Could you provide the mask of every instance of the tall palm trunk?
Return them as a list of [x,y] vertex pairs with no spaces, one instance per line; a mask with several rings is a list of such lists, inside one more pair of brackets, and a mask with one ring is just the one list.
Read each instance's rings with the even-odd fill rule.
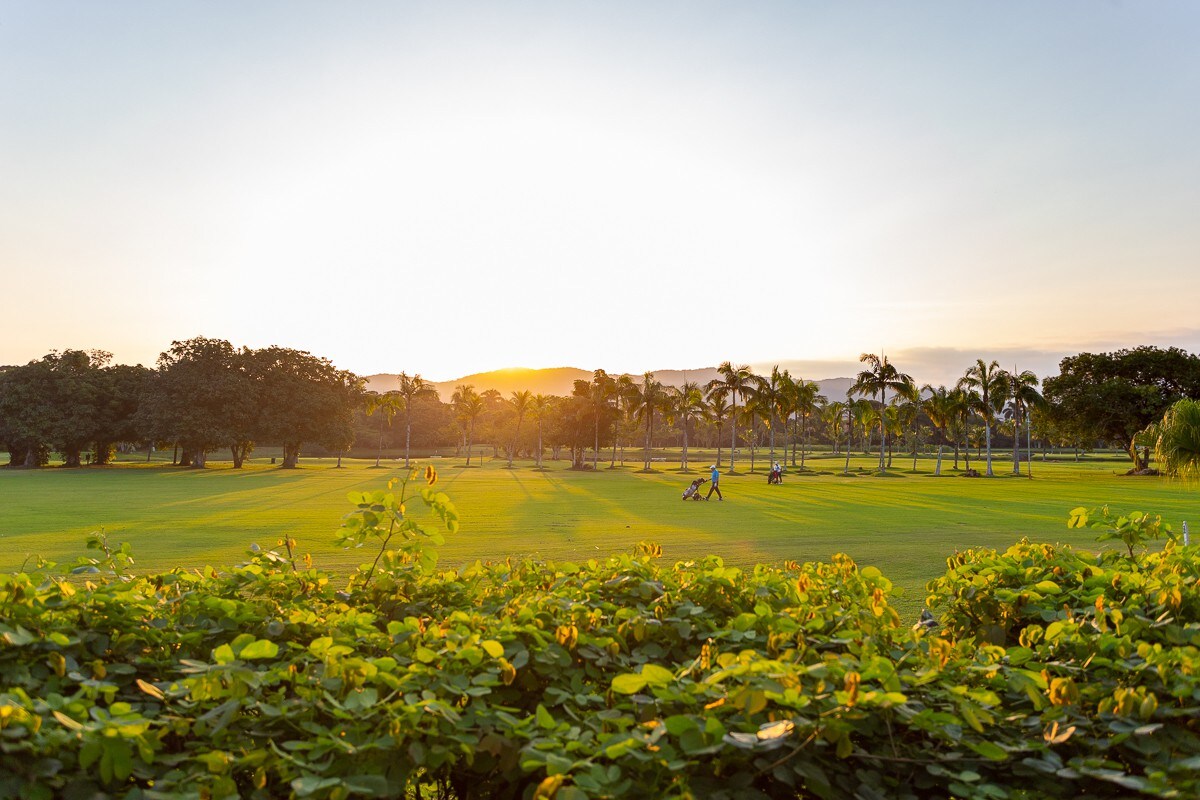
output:
[[644,463],[644,470],[649,472],[651,459],[650,454],[652,431],[653,415],[653,411],[650,411],[647,416]]
[[466,447],[467,451],[467,457],[466,466],[470,466],[472,454],[473,432],[474,421],[472,419],[468,431]]
[[380,465],[381,455],[383,445],[384,429],[384,418],[386,414],[381,412],[380,417],[379,436],[376,463],[374,465],[377,469]]
[[683,422],[682,428],[683,438],[683,444],[681,464],[681,468],[684,472],[688,470],[688,449],[687,426],[687,419],[685,415]]
[[852,410],[848,401],[846,410],[847,416],[847,445],[845,451],[845,460],[844,473],[848,474],[849,470],[850,457],[852,449],[851,445],[853,434],[853,421]]
[[1022,418],[1021,408],[1018,405],[1014,421],[1013,456],[1013,476],[1021,476],[1020,461],[1020,437]]
[[732,474],[734,470],[734,466],[736,449],[736,419],[737,407],[736,403],[737,397],[737,393],[733,391],[732,395],[733,399],[730,418],[731,428],[730,473]]
[[537,463],[538,470],[542,468],[543,450],[543,430],[542,421],[539,417],[538,424],[538,440]]
[[1030,416],[1027,411],[1025,415],[1025,421],[1027,438],[1026,455],[1026,470],[1028,478],[1032,478],[1032,461],[1031,438],[1031,423]]
[[886,470],[885,463],[886,437],[886,389],[881,387],[880,394],[880,432],[881,436],[880,449],[880,458],[879,467],[880,471]]
[[941,474],[942,458],[944,445],[939,443],[936,463],[934,475],[940,478]]
[[986,473],[987,477],[994,477],[992,461],[991,439],[990,430],[990,419],[985,415],[986,460]]
[[407,470],[410,466],[410,453],[411,431],[411,425],[410,414],[406,411],[406,435],[405,458],[405,467]]
[[808,432],[807,417],[805,414],[802,418],[800,456],[801,454],[800,465],[801,472],[805,469],[806,457],[808,442]]

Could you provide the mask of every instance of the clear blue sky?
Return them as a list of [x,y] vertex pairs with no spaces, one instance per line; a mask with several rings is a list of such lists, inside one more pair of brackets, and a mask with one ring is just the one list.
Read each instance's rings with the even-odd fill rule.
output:
[[920,379],[940,380],[981,356],[1046,368],[1059,353],[1151,343],[1200,348],[1200,8],[1193,2],[545,2],[0,2],[0,259],[7,302],[0,323],[0,363],[20,362],[66,347],[110,349],[120,361],[149,363],[173,340],[204,334],[252,346],[278,344],[310,350],[360,373],[406,370],[439,379],[505,366],[574,366],[624,371],[794,359],[832,373],[881,348]]

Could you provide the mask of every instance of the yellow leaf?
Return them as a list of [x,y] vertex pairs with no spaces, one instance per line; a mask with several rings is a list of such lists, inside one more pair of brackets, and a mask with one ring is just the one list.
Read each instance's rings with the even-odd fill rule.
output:
[[159,700],[165,699],[165,696],[163,692],[155,686],[139,678],[136,681],[136,685],[146,694]]

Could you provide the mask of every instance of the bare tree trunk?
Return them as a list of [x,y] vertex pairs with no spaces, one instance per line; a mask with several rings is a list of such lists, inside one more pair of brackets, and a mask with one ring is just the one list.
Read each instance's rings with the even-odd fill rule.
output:
[[942,460],[943,450],[943,445],[939,443],[937,458],[934,475],[940,477],[941,473]]

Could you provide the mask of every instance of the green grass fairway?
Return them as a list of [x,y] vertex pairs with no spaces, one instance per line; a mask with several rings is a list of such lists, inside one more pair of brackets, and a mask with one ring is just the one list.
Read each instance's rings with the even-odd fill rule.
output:
[[[1094,547],[1094,532],[1066,529],[1067,512],[1078,504],[1161,512],[1178,528],[1181,519],[1200,521],[1200,489],[1164,479],[1123,477],[1124,462],[1034,463],[1035,478],[932,478],[932,460],[922,460],[917,474],[908,472],[912,460],[899,460],[887,477],[841,475],[841,458],[809,459],[820,475],[788,475],[781,486],[768,486],[764,474],[725,475],[722,482],[726,502],[681,502],[681,493],[696,473],[681,475],[672,464],[659,465],[655,474],[640,474],[633,468],[576,472],[555,461],[539,472],[527,462],[510,471],[499,459],[465,470],[458,459],[437,459],[441,485],[459,509],[463,529],[441,550],[444,564],[527,556],[576,561],[628,550],[643,539],[659,542],[670,560],[716,554],[735,565],[828,559],[834,552],[846,552],[863,565],[874,564],[907,592],[901,608],[912,612],[922,604],[924,583],[944,570],[944,559],[957,549],[981,546],[1004,548],[1020,537]],[[237,472],[220,462],[203,471],[134,464],[82,469],[0,470],[0,570],[13,571],[32,553],[65,564],[84,552],[84,535],[103,527],[115,541],[131,541],[140,569],[237,564],[252,541],[269,547],[289,533],[319,566],[342,572],[367,559],[367,553],[334,549],[331,535],[349,506],[344,497],[349,490],[382,487],[396,469],[372,469],[369,462],[352,462],[338,471],[328,460],[305,462],[300,470],[285,471],[263,464]],[[998,475],[1011,470],[1011,462],[998,460]],[[866,468],[873,460],[859,457],[853,464]]]

